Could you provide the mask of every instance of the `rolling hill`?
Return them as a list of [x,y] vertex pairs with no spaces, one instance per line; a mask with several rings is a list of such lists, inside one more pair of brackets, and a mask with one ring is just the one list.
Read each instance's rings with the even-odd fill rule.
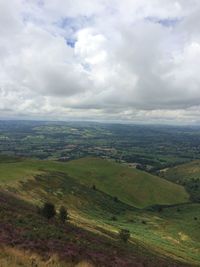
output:
[[113,197],[115,197],[128,205],[141,208],[157,204],[167,205],[172,204],[183,203],[188,201],[188,195],[182,186],[172,183],[161,178],[136,169],[133,169],[118,163],[96,158],[84,158],[82,159],[76,160],[65,163],[49,161],[44,161],[24,160],[15,162],[3,163],[0,164],[0,182],[1,184],[13,186],[18,181],[26,181],[32,177],[39,174],[44,174],[50,172],[59,172],[64,174],[70,179],[88,187],[94,186],[99,190]]
[[166,177],[164,178],[168,180],[176,183],[180,185],[183,185],[190,196],[190,200],[194,202],[200,203],[200,160],[196,160],[191,162],[179,165],[175,167],[168,169],[165,171],[161,171],[161,176]]
[[175,167],[167,169],[164,171],[163,172],[164,177],[174,182],[180,183],[188,180],[195,179],[199,179],[200,177],[200,160],[196,160],[188,163],[183,164],[175,166]]
[[[55,250],[61,259],[73,260],[73,256],[66,254],[64,247],[70,253],[74,253],[80,262],[90,257],[90,262],[98,266],[98,258],[102,257],[103,266],[113,266],[113,260],[119,261],[115,266],[159,266],[176,266],[199,266],[200,260],[200,237],[199,233],[200,205],[191,203],[183,204],[188,201],[188,196],[183,187],[153,175],[110,161],[94,158],[85,158],[64,163],[52,161],[44,161],[25,159],[0,158],[0,239],[7,246],[3,249],[12,255],[23,249],[29,248],[38,255],[37,259],[39,263],[43,253],[51,254]],[[63,204],[68,209],[70,216],[70,224],[63,227],[56,220],[48,223],[37,214],[36,207],[48,201],[53,202],[57,209]],[[131,234],[130,242],[126,246],[119,244],[117,232],[121,229],[128,229]],[[155,204],[169,204],[173,206],[164,206],[159,210],[145,208]],[[14,245],[16,252],[10,251],[10,246]],[[83,252],[83,248],[87,248],[88,257]],[[25,261],[30,253],[26,250]],[[0,249],[0,263],[1,261],[1,247]],[[105,257],[101,255],[102,250]],[[95,243],[96,250],[93,249]]]

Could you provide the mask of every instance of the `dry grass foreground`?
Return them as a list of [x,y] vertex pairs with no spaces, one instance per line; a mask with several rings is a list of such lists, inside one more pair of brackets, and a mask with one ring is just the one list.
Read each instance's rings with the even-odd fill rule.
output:
[[51,259],[45,260],[41,258],[41,257],[36,254],[32,254],[25,251],[22,251],[15,248],[5,247],[1,247],[0,250],[0,267],[95,267],[94,265],[88,262],[84,261],[77,264],[61,262],[57,256],[55,255],[50,258]]

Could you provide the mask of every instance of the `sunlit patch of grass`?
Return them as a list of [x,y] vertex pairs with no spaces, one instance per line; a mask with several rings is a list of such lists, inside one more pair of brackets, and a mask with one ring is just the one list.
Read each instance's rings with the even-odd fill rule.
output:
[[25,160],[20,162],[8,163],[2,163],[0,166],[0,185],[6,185],[13,186],[14,183],[21,181],[25,181],[38,174],[50,172],[60,172],[73,178],[79,183],[88,187],[95,185],[97,189],[113,197],[117,197],[121,201],[129,205],[141,208],[156,204],[171,204],[187,202],[189,198],[189,196],[183,187],[170,182],[140,170],[130,168],[121,164],[97,158],[85,158],[76,160],[65,163],[49,161],[43,161]]
[[83,262],[78,263],[75,267],[93,267],[95,266],[90,263],[85,261]]
[[77,264],[71,263],[67,263],[62,261],[55,255],[51,256],[49,259],[45,260],[38,255],[26,251],[4,246],[0,248],[0,267],[94,267],[94,265],[86,261],[83,261]]
[[48,260],[44,260],[39,256],[35,254],[14,248],[8,247],[1,247],[0,250],[0,267],[12,267],[10,266],[17,267],[29,267],[27,266],[33,267],[37,266],[38,267],[70,267],[73,265],[69,264],[66,264],[60,261],[56,255],[52,256]]

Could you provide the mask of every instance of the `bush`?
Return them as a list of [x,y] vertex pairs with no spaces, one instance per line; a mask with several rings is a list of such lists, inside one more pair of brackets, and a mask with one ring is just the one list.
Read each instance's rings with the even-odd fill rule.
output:
[[42,208],[40,206],[36,206],[36,210],[37,214],[41,215],[42,213]]
[[59,218],[62,223],[65,223],[69,218],[68,217],[68,213],[64,206],[61,206],[59,210]]
[[163,211],[163,207],[162,206],[158,206],[158,212],[162,213],[161,212]]
[[45,203],[44,204],[44,205],[41,211],[42,215],[49,220],[49,219],[53,218],[56,214],[56,212],[54,204],[53,204],[49,202]]
[[113,221],[117,221],[117,217],[116,216],[112,216],[111,219]]
[[119,233],[119,236],[120,240],[121,240],[125,243],[127,243],[130,237],[130,231],[126,229],[121,229]]
[[95,190],[96,190],[96,185],[92,185],[92,189]]
[[119,201],[117,197],[115,197],[112,199],[116,202],[120,202]]

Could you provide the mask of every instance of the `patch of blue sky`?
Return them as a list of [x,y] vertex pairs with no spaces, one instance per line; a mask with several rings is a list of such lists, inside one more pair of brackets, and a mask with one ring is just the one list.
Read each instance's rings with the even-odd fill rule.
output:
[[66,41],[67,45],[73,48],[75,47],[76,39],[70,38],[66,39]]
[[79,17],[69,17],[61,18],[56,24],[57,26],[63,28],[61,29],[66,29],[70,28],[71,29],[75,32],[82,28],[87,27],[91,25],[93,21],[93,17],[81,16],[77,16]]
[[85,71],[91,71],[91,66],[87,63],[81,63],[82,66]]
[[83,16],[79,16],[77,17],[66,17],[61,19],[57,22],[55,23],[57,27],[58,27],[65,31],[66,33],[66,38],[65,36],[66,42],[66,44],[71,47],[74,48],[76,42],[75,33],[79,30],[83,28],[88,27],[91,25],[92,25],[93,19],[92,17]]
[[163,19],[155,17],[146,17],[145,20],[146,20],[153,23],[157,23],[165,27],[174,27],[180,22],[181,22],[182,19],[180,18],[163,18]]

